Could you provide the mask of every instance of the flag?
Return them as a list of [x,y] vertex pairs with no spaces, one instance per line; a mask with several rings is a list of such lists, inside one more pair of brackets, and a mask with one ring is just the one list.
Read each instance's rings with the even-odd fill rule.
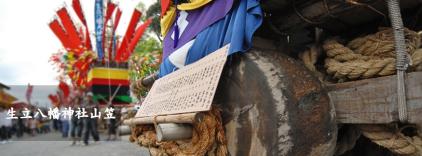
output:
[[[104,42],[102,44],[102,48],[105,49],[106,39],[105,37],[106,33],[107,22],[109,21],[116,7],[116,4],[113,3],[109,1],[107,3],[105,18],[104,21],[104,27],[102,35],[103,35],[103,40]],[[108,57],[110,57],[109,55]]]
[[108,3],[107,1],[107,6],[106,11],[105,20],[104,24],[105,22],[106,24],[111,17],[114,11],[117,6],[117,5],[109,1]]
[[70,88],[69,87],[65,82],[61,81],[60,81],[59,85],[59,89],[62,91],[64,99],[65,98],[67,98],[69,96],[70,92]]
[[57,19],[54,19],[53,21],[49,23],[49,26],[50,28],[56,36],[59,39],[63,46],[66,50],[69,50],[76,47],[73,47],[65,31]]
[[82,45],[82,42],[79,34],[66,8],[64,7],[57,11],[57,15],[58,15],[62,23],[71,42],[69,42],[73,45],[72,48],[75,48],[71,50],[75,51],[78,55],[81,51],[80,49]]
[[114,26],[113,30],[116,30],[119,24],[120,18],[122,14],[122,12],[118,7],[118,9],[115,16],[114,21]]
[[122,12],[118,7],[117,10],[117,11],[115,15],[113,27],[112,34],[112,40],[110,40],[109,51],[109,61],[115,60],[114,59],[117,43],[116,45],[115,29],[116,30],[119,23]]
[[123,58],[126,57],[128,49],[128,45],[133,37],[133,35],[135,31],[135,29],[138,23],[142,13],[136,9],[135,9],[133,13],[125,35],[119,48],[116,54],[115,60],[118,62],[124,61],[123,60]]
[[85,28],[85,48],[86,46],[87,50],[91,50],[92,48],[91,41],[89,33],[89,31],[86,20],[84,16],[84,14],[79,0],[72,0],[72,7],[78,17],[81,21]]
[[137,44],[140,38],[141,38],[145,31],[147,27],[151,24],[152,20],[150,17],[147,21],[137,28],[135,35],[131,41],[130,46],[129,44],[128,52],[127,50],[128,54],[124,56],[127,56],[123,58],[123,61],[127,61],[129,57],[133,51]]
[[84,16],[82,8],[79,0],[72,0],[72,7],[74,10],[79,19],[81,20],[82,24],[86,26],[87,24],[86,20]]
[[102,60],[103,58],[103,47],[102,49],[103,41],[103,35],[102,37],[104,27],[104,23],[103,8],[103,0],[95,0],[95,24],[96,42],[96,47],[98,56],[98,60]]
[[58,107],[59,99],[57,95],[55,95],[49,94],[48,97],[49,98],[51,103],[53,104],[51,105]]

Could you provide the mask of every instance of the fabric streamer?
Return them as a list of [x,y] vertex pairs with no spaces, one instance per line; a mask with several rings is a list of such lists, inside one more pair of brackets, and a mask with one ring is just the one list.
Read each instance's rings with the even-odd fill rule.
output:
[[[103,36],[103,41],[104,41],[102,45],[102,48],[105,49],[106,39],[105,35],[106,33],[107,22],[109,21],[117,5],[109,1],[110,2],[107,2],[106,12],[105,16],[104,23],[105,28],[103,29],[102,38]],[[108,55],[108,59],[110,56],[111,55]]]
[[50,28],[60,41],[62,44],[66,49],[66,50],[70,50],[70,49],[74,48],[70,42],[70,41],[65,31],[57,19],[56,19],[49,23],[49,26]]
[[233,4],[233,0],[215,0],[199,9],[194,10],[186,11],[188,15],[185,20],[189,23],[184,29],[180,29],[179,32],[178,43],[176,47],[174,47],[174,40],[172,36],[175,30],[174,24],[175,26],[176,22],[171,23],[173,25],[166,35],[163,41],[163,59],[167,58],[170,54],[182,46],[196,37],[196,35],[214,23],[221,19],[225,17],[225,16],[231,9]]
[[161,17],[163,17],[168,9],[170,5],[171,1],[169,0],[161,0]]
[[87,23],[83,13],[81,5],[79,0],[72,0],[72,7],[74,10],[76,14],[81,21],[84,25],[87,25]]
[[122,15],[122,12],[118,7],[115,15],[113,27],[112,34],[113,39],[110,41],[109,52],[109,61],[112,61],[114,58],[116,54],[115,55],[116,48],[116,44],[117,46],[116,41],[115,32],[119,23],[121,15]]
[[57,106],[59,102],[58,96],[56,95],[49,94],[48,97],[50,99],[51,103],[57,107]]
[[[192,46],[189,50],[186,58],[185,65],[191,64],[196,61],[217,50],[227,44],[231,44],[228,55],[238,52],[244,52],[250,48],[252,43],[252,38],[253,34],[258,28],[261,25],[263,17],[262,16],[262,11],[259,5],[259,2],[255,0],[244,0],[237,2],[230,12],[222,19],[203,30],[196,36],[195,41]],[[163,62],[160,67],[159,77],[162,77],[172,72],[177,69],[175,65],[172,64],[169,58],[165,58]]]
[[138,28],[136,31],[135,35],[134,35],[133,39],[132,39],[128,49],[129,54],[125,57],[124,56],[123,61],[127,61],[129,57],[135,48],[138,43],[139,40],[143,35],[148,26],[151,24],[152,20],[152,18],[149,18],[147,21],[140,26]]
[[169,7],[169,9],[164,16],[163,14],[160,21],[161,33],[161,35],[164,36],[167,34],[171,27],[172,23],[172,21],[173,23],[176,16],[176,14],[175,7]]
[[79,0],[72,0],[72,7],[78,17],[84,26],[85,28],[85,46],[87,50],[92,50],[91,40],[90,38],[89,31],[86,20],[83,13],[81,5]]
[[127,52],[129,44],[135,31],[136,26],[138,23],[142,13],[139,11],[135,9],[129,24],[124,37],[120,46],[118,50],[115,58],[116,62],[121,62],[125,56],[129,54]]
[[69,96],[70,92],[70,88],[69,87],[65,82],[61,81],[60,80],[59,87],[60,89],[63,93],[64,98],[67,98]]
[[[231,43],[228,55],[230,55],[236,52],[243,52],[247,50],[251,47],[252,43],[252,39],[254,32],[258,29],[262,22],[263,17],[261,8],[259,7],[259,3],[255,0],[242,0],[238,5],[235,9],[234,7],[232,12],[228,14],[225,18],[221,20],[202,32],[197,36],[196,41],[193,45],[189,51],[185,65],[190,64],[204,57],[210,53],[215,51],[227,44]],[[202,45],[207,42],[206,46]]]
[[102,37],[104,26],[103,8],[103,0],[95,0],[95,24],[96,42],[97,53],[98,55],[98,60],[100,60],[100,62],[103,58],[103,54],[104,54],[102,46],[103,44],[103,35]]
[[197,9],[209,3],[210,2],[212,1],[210,0],[190,0],[190,2],[188,3],[184,3],[177,5],[177,8],[180,10],[192,10]]
[[57,11],[57,15],[59,16],[60,20],[62,23],[71,42],[69,43],[72,44],[72,50],[79,54],[81,52],[80,48],[82,44],[82,42],[79,34],[71,18],[68,13],[67,9],[64,7]]

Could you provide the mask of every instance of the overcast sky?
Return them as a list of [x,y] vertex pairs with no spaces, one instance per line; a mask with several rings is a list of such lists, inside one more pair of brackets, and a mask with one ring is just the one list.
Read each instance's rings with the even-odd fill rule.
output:
[[[80,22],[71,7],[71,0],[43,0],[39,1],[35,0],[0,0],[0,82],[9,85],[25,85],[29,83],[36,85],[54,85],[58,84],[56,79],[57,74],[53,67],[48,61],[51,54],[57,52],[62,45],[47,25],[52,20],[56,10],[57,10],[66,3],[69,12],[74,20]],[[118,3],[123,12],[117,32],[120,36],[124,33],[134,8],[141,1],[147,6],[157,1],[155,0],[113,0]],[[93,32],[94,24],[94,4],[95,0],[80,0],[87,20],[90,32]],[[91,36],[92,41],[95,41],[93,36]]]

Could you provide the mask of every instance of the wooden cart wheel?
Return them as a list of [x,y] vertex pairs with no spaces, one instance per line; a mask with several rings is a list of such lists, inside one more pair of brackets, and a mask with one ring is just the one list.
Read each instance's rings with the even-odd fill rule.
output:
[[322,87],[319,81],[314,77],[301,64],[277,51],[266,49],[254,48],[245,54],[232,56],[228,61],[226,68],[223,73],[214,101],[219,107],[223,109],[223,118],[230,155],[241,156],[262,156],[266,155],[271,156],[279,155],[284,156],[307,156],[311,155],[320,156],[329,156],[333,155],[336,143],[337,131],[334,108],[329,103],[329,98],[326,92]]

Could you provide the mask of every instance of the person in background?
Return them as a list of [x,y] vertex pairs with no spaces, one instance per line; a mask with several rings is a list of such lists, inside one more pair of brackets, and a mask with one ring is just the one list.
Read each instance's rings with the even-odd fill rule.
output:
[[16,128],[17,132],[16,133],[17,138],[18,138],[22,137],[25,130],[25,124],[24,119],[20,118],[22,115],[22,111],[19,111],[18,115],[16,115],[20,117],[17,119]]
[[8,139],[8,136],[6,128],[6,123],[8,119],[6,119],[7,117],[7,113],[3,107],[0,107],[0,141],[1,141],[0,143],[3,144],[7,143]]
[[[70,127],[70,119],[68,118],[60,117],[59,120],[61,121],[62,129],[62,137],[64,138],[68,138],[69,131]],[[60,112],[64,111],[63,110],[63,107],[61,108],[62,110]]]
[[5,128],[6,136],[6,142],[10,142],[9,141],[11,138],[13,133],[12,129],[13,125],[12,120],[15,120],[13,119],[5,119],[8,117],[7,112],[7,110],[5,110],[2,112],[6,114],[6,116],[4,121],[4,125],[6,129]]
[[[83,118],[84,130],[84,136],[83,140],[85,145],[88,145],[89,136],[92,135],[94,139],[95,143],[96,142],[100,140],[99,135],[97,129],[97,118],[86,117],[88,118]],[[90,114],[94,112],[94,109],[97,109],[98,112],[99,110],[96,103],[93,99],[93,94],[92,92],[88,92],[87,95],[85,102],[87,114]]]
[[[77,113],[75,111],[72,118],[71,119],[71,129],[72,145],[75,145],[80,143],[82,135],[83,127],[84,126],[83,123],[82,118],[79,118],[75,117]],[[74,99],[73,109],[75,109],[79,106],[83,99],[78,97]]]
[[28,119],[28,128],[29,126],[31,136],[35,136],[36,130],[37,126],[36,128],[37,124],[37,120],[32,118]]
[[[106,139],[107,141],[112,140],[116,140],[116,129],[118,125],[117,122],[118,117],[117,119],[117,117],[113,119],[109,119],[107,120],[108,126],[108,138]],[[109,107],[114,109],[114,106],[112,105]],[[113,138],[110,137],[113,136]]]

